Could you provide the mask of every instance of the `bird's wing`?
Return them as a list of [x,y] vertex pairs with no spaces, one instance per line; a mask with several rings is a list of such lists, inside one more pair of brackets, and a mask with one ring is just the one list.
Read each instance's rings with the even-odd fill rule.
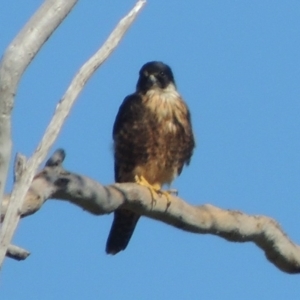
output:
[[[116,117],[113,129],[114,148],[115,168],[115,182],[134,182],[134,176],[132,172],[134,168],[139,162],[142,159],[138,153],[144,153],[142,148],[145,143],[143,136],[141,136],[142,127],[142,121],[145,109],[142,103],[141,97],[137,94],[132,94],[125,98],[119,109],[118,113]],[[106,246],[106,252],[109,254],[115,254],[126,248],[133,233],[138,220],[140,216],[130,211],[123,209],[117,209],[114,214],[114,220],[109,235]]]

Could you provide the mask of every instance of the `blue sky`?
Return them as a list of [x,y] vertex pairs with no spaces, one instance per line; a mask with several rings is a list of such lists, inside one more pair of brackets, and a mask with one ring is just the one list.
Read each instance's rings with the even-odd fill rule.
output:
[[[113,166],[111,130],[117,110],[124,97],[134,91],[140,67],[147,61],[160,60],[172,66],[179,91],[190,107],[197,145],[191,164],[174,183],[180,196],[192,204],[210,203],[225,209],[238,209],[250,214],[262,214],[275,218],[294,241],[299,243],[300,147],[300,98],[300,1],[229,1],[225,0],[199,1],[150,0],[117,49],[91,79],[78,99],[53,149],[63,147],[67,153],[65,168],[86,175],[106,184],[113,183]],[[116,257],[108,256],[103,252],[113,216],[95,217],[67,203],[49,200],[37,214],[22,220],[14,238],[14,243],[31,251],[31,255],[24,263],[6,259],[0,277],[1,298],[6,300],[25,299],[256,299],[300,299],[299,276],[282,273],[266,260],[262,251],[250,243],[243,244],[231,243],[214,236],[186,233],[161,223],[144,218],[140,221],[128,248]],[[80,2],[45,45],[25,73],[18,90],[13,113],[13,130],[14,150],[29,156],[33,152],[49,121],[56,105],[77,70],[104,41],[121,17],[125,16],[135,1],[118,1],[90,0]],[[0,49],[1,53],[42,2],[33,0],[25,1],[12,0],[1,3]],[[7,191],[11,189],[12,179],[10,175]]]

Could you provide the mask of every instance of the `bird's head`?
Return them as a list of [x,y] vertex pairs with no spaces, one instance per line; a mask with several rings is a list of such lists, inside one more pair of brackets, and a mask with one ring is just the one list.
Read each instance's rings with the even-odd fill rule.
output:
[[166,88],[171,84],[175,85],[174,77],[171,68],[167,65],[161,62],[153,61],[147,63],[143,65],[139,73],[139,79],[137,83],[137,91],[146,92],[150,89],[153,88],[165,89]]

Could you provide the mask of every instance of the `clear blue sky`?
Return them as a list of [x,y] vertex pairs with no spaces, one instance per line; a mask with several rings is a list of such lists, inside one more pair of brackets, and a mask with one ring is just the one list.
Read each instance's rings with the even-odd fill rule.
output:
[[[64,147],[67,152],[65,167],[70,170],[87,175],[105,184],[113,183],[113,166],[111,130],[118,107],[125,96],[134,91],[140,67],[149,60],[160,60],[172,66],[179,90],[190,107],[197,145],[191,164],[174,183],[181,197],[193,204],[211,203],[222,208],[238,209],[250,214],[262,214],[275,218],[294,241],[300,243],[300,117],[300,1],[235,1],[231,0],[193,1],[150,0],[118,48],[92,78],[79,98],[53,149]],[[231,243],[214,236],[189,234],[150,219],[141,219],[128,248],[118,256],[107,256],[103,250],[113,216],[95,217],[67,203],[49,200],[37,214],[22,220],[13,242],[31,251],[31,255],[24,263],[7,259],[0,276],[0,291],[2,300],[44,299],[300,299],[299,276],[282,273],[265,259],[263,252],[251,243],[243,244]],[[100,0],[80,1],[62,25],[48,41],[26,72],[20,84],[13,113],[13,128],[14,150],[29,155],[33,152],[49,121],[56,105],[76,71],[103,42],[115,25],[133,6],[134,1]],[[8,0],[1,3],[0,49],[1,53],[40,4],[41,0]],[[7,189],[11,189],[11,175]]]

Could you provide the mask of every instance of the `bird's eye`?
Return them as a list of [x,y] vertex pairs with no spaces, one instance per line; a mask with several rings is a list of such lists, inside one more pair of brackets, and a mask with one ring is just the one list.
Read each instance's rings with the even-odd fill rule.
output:
[[159,74],[160,76],[164,77],[165,75],[165,74],[162,70]]

